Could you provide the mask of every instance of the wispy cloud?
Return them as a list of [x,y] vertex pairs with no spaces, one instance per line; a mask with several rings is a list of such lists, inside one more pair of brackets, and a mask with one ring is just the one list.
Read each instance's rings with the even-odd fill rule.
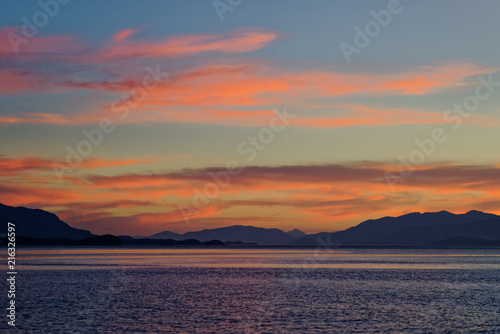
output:
[[[50,159],[35,157],[22,157],[16,158],[4,156],[0,156],[0,176],[12,175],[15,174],[28,171],[50,171],[52,172],[54,164],[59,164],[63,165],[68,164],[64,161],[55,161]],[[111,167],[135,164],[146,164],[151,163],[151,160],[139,159],[110,160],[101,158],[91,158],[85,160],[78,164],[78,167],[85,170],[89,170],[107,167]]]
[[[249,166],[242,169],[241,173],[233,177],[227,187],[221,188],[218,196],[194,212],[189,221],[198,226],[229,217],[235,217],[233,222],[250,221],[259,226],[267,226],[273,218],[272,224],[285,228],[294,222],[307,221],[308,225],[302,228],[312,230],[332,230],[341,229],[364,219],[388,215],[398,215],[413,211],[432,211],[445,209],[458,212],[465,208],[486,208],[490,211],[500,213],[500,182],[500,169],[494,165],[465,165],[449,163],[421,165],[404,183],[398,184],[398,192],[394,193],[388,188],[383,173],[388,170],[397,170],[398,166],[388,163],[358,162],[347,164],[271,166]],[[185,230],[193,226],[187,226],[178,205],[192,206],[191,202],[197,188],[203,191],[205,185],[216,181],[209,175],[226,171],[222,168],[189,169],[160,173],[119,174],[115,176],[75,174],[74,179],[63,185],[52,185],[43,177],[44,167],[48,168],[48,162],[34,158],[27,158],[23,160],[2,160],[3,182],[0,201],[13,205],[35,205],[39,207],[51,208],[70,222],[77,223],[79,227],[91,229],[97,233],[109,232],[138,234],[146,230],[152,233],[165,229]],[[25,181],[22,185],[11,178],[21,172]],[[105,162],[96,162],[97,167]],[[144,214],[144,207],[150,214]]]
[[139,31],[136,29],[129,29],[123,30],[114,35],[114,39],[97,54],[97,59],[101,61],[103,60],[119,58],[134,58],[143,57],[147,58],[172,57],[178,57],[188,55],[193,55],[210,52],[225,53],[231,53],[235,54],[248,52],[260,49],[268,44],[278,38],[278,34],[261,28],[251,28],[247,29],[240,29],[228,34],[206,34],[170,36],[165,38],[153,38],[147,39],[130,37]]

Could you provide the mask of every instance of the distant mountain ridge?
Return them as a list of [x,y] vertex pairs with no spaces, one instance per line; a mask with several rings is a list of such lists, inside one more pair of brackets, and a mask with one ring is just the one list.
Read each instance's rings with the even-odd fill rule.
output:
[[[329,233],[325,232],[308,235],[297,229],[286,232],[276,228],[266,228],[251,226],[234,225],[226,227],[189,232],[181,234],[169,231],[160,232],[148,237],[154,239],[179,241],[189,239],[195,239],[202,243],[217,240],[225,243],[229,242],[266,245],[310,245],[327,244],[333,247],[338,246],[400,246],[449,245],[454,246],[475,245],[498,246],[500,241],[500,216],[473,210],[463,214],[454,214],[446,211],[422,213],[415,212],[396,217],[385,217],[378,219],[370,219],[343,231]],[[74,228],[62,221],[54,214],[43,210],[9,206],[0,204],[0,234],[6,235],[7,231],[7,223],[12,221],[16,226],[16,236],[20,237],[44,239],[64,239],[79,240],[97,237],[89,231]],[[120,240],[135,240],[139,239],[121,235]]]
[[441,240],[461,237],[476,238],[493,241],[500,239],[500,216],[473,210],[463,214],[455,214],[445,211],[429,213],[412,213],[397,217],[385,217],[378,219],[365,221],[355,226],[339,232],[329,233],[321,233],[314,236],[309,235],[294,241],[293,244],[313,244],[318,243],[319,237],[330,244],[347,245],[391,245],[406,246],[425,245],[437,243]]
[[286,232],[289,235],[295,238],[298,238],[306,236],[307,234],[300,230],[296,229]]
[[168,231],[155,234],[149,237],[155,239],[169,239],[180,240],[190,238],[206,241],[216,239],[224,241],[241,241],[249,243],[268,244],[315,245],[320,243],[333,245],[366,245],[381,246],[385,245],[404,246],[413,246],[437,244],[444,240],[451,240],[455,238],[467,238],[469,243],[480,242],[484,244],[495,244],[488,241],[500,240],[500,216],[473,210],[463,214],[454,214],[447,211],[421,213],[417,212],[395,217],[385,217],[378,219],[370,219],[343,231],[329,233],[325,232],[308,235],[297,229],[287,232],[276,229],[269,229],[238,225],[181,234]]
[[224,242],[235,241],[240,241],[246,243],[271,244],[287,244],[296,239],[294,237],[281,230],[274,228],[264,228],[251,226],[233,225],[233,226],[211,229],[206,229],[201,231],[191,232],[180,234],[168,231],[161,232],[150,236],[151,239],[171,239],[175,240],[190,239],[196,239],[202,242],[204,242],[216,239]]

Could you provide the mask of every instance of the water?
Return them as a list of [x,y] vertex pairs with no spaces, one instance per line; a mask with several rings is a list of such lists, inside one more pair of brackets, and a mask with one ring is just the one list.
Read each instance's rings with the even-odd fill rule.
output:
[[191,250],[120,248],[93,249],[27,248],[18,251],[17,331],[28,333],[333,333],[500,333],[500,250],[334,250],[330,251],[261,249],[257,250],[237,250],[197,249]]

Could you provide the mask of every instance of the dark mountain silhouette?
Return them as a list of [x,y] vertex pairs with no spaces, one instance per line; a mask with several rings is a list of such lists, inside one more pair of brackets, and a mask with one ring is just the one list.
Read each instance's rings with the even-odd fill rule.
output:
[[[43,238],[23,237],[24,236],[16,237],[16,245],[44,246],[110,246],[118,246],[122,245],[122,241],[117,237],[110,235],[102,235],[78,240],[74,239],[60,238]],[[2,237],[4,238],[0,238],[0,245],[8,245],[9,241],[6,237]]]
[[412,213],[397,217],[386,217],[374,220],[368,220],[348,229],[336,233],[311,235],[295,240],[293,244],[317,244],[320,237],[325,244],[342,245],[424,245],[431,244],[449,238],[464,237],[479,238],[489,240],[495,240],[500,239],[500,216],[476,211],[470,211],[465,214],[455,214],[445,211],[431,213]]
[[448,223],[423,226],[410,227],[389,235],[382,238],[372,240],[371,243],[376,244],[393,244],[397,243],[403,245],[419,245],[435,243],[440,240],[461,237],[478,238],[488,240],[495,240],[500,239],[500,218],[466,223]]
[[135,238],[131,236],[124,235],[123,235],[116,236],[122,240],[134,240]]
[[181,240],[165,239],[167,240],[162,240],[162,244],[160,245],[169,246],[220,246],[224,245],[222,241],[217,240],[213,240],[202,242],[198,241],[200,240],[192,239]]
[[91,237],[76,241],[76,245],[101,246],[118,246],[122,245],[122,243],[121,239],[116,236],[108,234],[104,235],[103,235]]
[[190,239],[195,239],[203,242],[217,239],[223,242],[238,241],[246,243],[271,244],[287,244],[296,239],[283,231],[278,229],[272,229],[249,226],[236,225],[227,227],[212,229],[207,229],[195,232],[188,232],[183,234],[179,234],[167,231],[155,234],[149,237],[153,239],[171,239],[175,240]]
[[175,240],[170,238],[166,239],[137,238],[135,238],[128,236],[118,236],[123,245],[136,246],[142,246],[146,245],[153,246],[222,246],[225,244],[219,240],[213,240],[202,242],[198,240],[194,239],[189,239]]
[[[162,231],[164,232],[157,233],[149,237],[145,237],[143,238],[160,239],[166,239],[179,240],[183,239],[182,235],[180,234],[168,231]],[[136,239],[141,239],[141,237],[133,237]]]
[[307,234],[302,231],[298,230],[299,229],[295,229],[293,230],[287,232],[285,232],[289,235],[295,238],[298,238],[306,236]]
[[[458,215],[445,211],[431,213],[412,213],[398,217],[386,217],[374,220],[368,220],[356,226],[337,233],[332,238],[332,242],[336,242],[342,244],[353,244],[372,243],[376,240],[386,240],[392,244],[401,242],[397,238],[396,233],[408,229],[438,224],[443,224],[450,223],[454,224],[471,222],[496,217],[495,215],[491,215],[476,211],[471,211],[462,215]],[[391,235],[394,239],[388,239]]]
[[10,222],[15,224],[16,237],[49,238],[71,239],[78,240],[94,237],[94,235],[88,231],[74,228],[63,222],[54,214],[38,209],[32,209],[21,207],[13,207],[0,204],[0,233],[7,234],[7,223]]

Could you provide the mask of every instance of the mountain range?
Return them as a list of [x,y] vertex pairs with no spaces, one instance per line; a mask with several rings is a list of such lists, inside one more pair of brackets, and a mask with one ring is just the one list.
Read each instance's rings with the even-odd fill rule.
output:
[[[163,240],[180,241],[188,239],[194,239],[202,243],[217,240],[227,243],[254,243],[262,245],[309,245],[328,244],[332,246],[417,246],[432,245],[436,246],[481,245],[500,245],[500,216],[473,210],[463,214],[455,214],[445,211],[425,213],[412,213],[396,217],[385,217],[378,219],[370,219],[343,231],[308,234],[296,229],[286,232],[279,229],[237,225],[226,227],[189,232],[181,234],[169,231],[165,231],[143,238],[120,236],[120,240],[145,240],[144,244],[151,244],[155,240]],[[16,223],[16,236],[44,239],[53,238],[61,238],[79,240],[95,237],[91,232],[74,228],[59,219],[56,215],[43,210],[18,207],[12,207],[0,204],[0,233],[7,234],[7,222]]]
[[316,244],[321,238],[323,243],[345,245],[385,245],[406,246],[425,245],[437,243],[442,240],[460,237],[477,238],[491,241],[500,240],[500,216],[473,210],[463,214],[455,214],[445,211],[426,213],[412,213],[397,217],[385,217],[378,219],[365,221],[355,226],[339,232],[331,233],[320,233],[306,236],[295,240],[293,244]]
[[[224,242],[239,241],[246,243],[269,244],[289,244],[297,238],[279,229],[271,228],[265,228],[250,226],[233,225],[235,226],[232,226],[213,229],[207,229],[195,232],[189,232],[182,234],[166,231],[155,234],[149,237],[152,239],[171,239],[175,240],[190,239],[196,239],[202,242],[216,239]],[[294,234],[300,233],[302,231],[295,230]]]

